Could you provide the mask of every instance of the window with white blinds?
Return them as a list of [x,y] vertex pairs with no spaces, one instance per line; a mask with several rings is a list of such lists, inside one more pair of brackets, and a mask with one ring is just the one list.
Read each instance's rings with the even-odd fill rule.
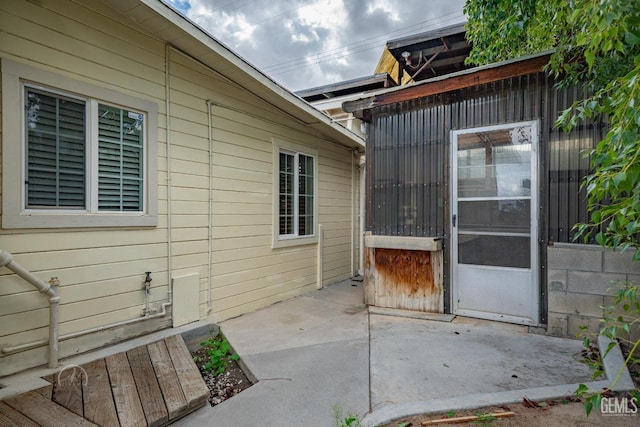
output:
[[299,153],[289,153],[285,151],[279,153],[279,237],[302,237],[314,235],[314,224],[315,190],[314,157]]
[[2,189],[0,222],[3,229],[39,229],[93,227],[156,227],[158,223],[158,178],[157,173],[158,143],[158,105],[149,94],[142,97],[130,88],[117,91],[89,78],[81,80],[0,56],[0,92],[1,150]]
[[[26,169],[26,209],[52,209],[85,210],[92,212],[140,212],[144,210],[145,114],[102,103],[91,99],[84,99],[25,85]],[[92,162],[87,161],[92,152],[97,154],[97,170],[91,170]],[[91,194],[97,194],[96,200],[91,200]]]

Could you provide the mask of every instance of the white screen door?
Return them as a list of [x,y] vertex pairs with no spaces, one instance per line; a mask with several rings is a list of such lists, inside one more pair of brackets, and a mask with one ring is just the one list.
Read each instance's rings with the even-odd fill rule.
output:
[[537,274],[538,259],[537,252],[537,122],[525,122],[456,131],[452,131],[452,204],[451,224],[452,307],[454,314],[522,324],[538,324],[539,296]]

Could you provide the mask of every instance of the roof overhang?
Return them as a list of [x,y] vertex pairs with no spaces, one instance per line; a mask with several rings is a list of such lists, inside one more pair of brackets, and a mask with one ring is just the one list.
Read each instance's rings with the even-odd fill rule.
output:
[[548,63],[552,50],[540,53],[478,67],[406,85],[379,91],[359,99],[343,103],[344,112],[349,112],[366,121],[370,120],[368,110],[378,107],[434,95],[441,94],[479,85],[534,73],[541,72]]
[[356,93],[363,93],[396,86],[395,81],[386,72],[349,80],[313,88],[306,89],[295,92],[296,95],[311,103],[326,99],[330,99],[343,96],[347,96]]
[[230,81],[248,91],[253,95],[274,107],[284,114],[313,129],[332,141],[350,148],[364,148],[364,139],[340,125],[332,122],[330,118],[271,79],[201,28],[161,0],[101,0],[104,4],[122,14],[124,19],[131,20],[155,37],[176,48],[201,62]]
[[470,68],[473,66],[465,64],[465,60],[472,48],[471,44],[466,39],[465,22],[388,41],[386,47],[402,69],[402,74],[410,76],[410,81],[420,81]]

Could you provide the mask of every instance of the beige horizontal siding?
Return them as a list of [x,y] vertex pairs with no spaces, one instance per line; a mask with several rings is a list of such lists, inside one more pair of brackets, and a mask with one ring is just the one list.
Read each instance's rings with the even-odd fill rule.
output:
[[[97,246],[106,248],[121,245],[142,245],[166,242],[166,230],[139,230],[135,233],[123,233],[116,242],[105,231],[89,230],[74,232],[74,239],[62,239],[59,234],[54,232],[46,233],[38,232],[38,245],[47,251],[58,251],[80,249],[89,249]],[[24,232],[6,231],[2,236],[2,244],[12,248],[11,252],[15,255],[33,251],[33,243],[26,238]],[[0,274],[7,272],[4,270],[0,270]]]
[[[140,40],[140,33],[129,32],[131,37],[122,39],[109,36],[128,29],[114,21],[105,22],[103,17],[96,16],[76,5],[52,0],[42,1],[42,7],[20,0],[5,0],[0,6],[3,16],[3,53],[26,59],[68,73],[76,73],[85,80],[98,81],[109,87],[119,87],[146,97],[154,93],[160,99],[163,95],[163,56],[162,44],[155,43],[155,62],[148,57],[149,50],[133,44],[127,40]],[[148,74],[128,74],[121,71],[127,67],[144,67]],[[154,69],[147,63],[138,62],[136,58],[145,58],[161,66]],[[67,34],[75,26],[78,37],[69,37],[61,33],[62,28]],[[149,80],[149,73],[155,73],[157,81]],[[76,14],[76,19],[66,19],[67,14]],[[110,58],[111,62],[103,61],[104,57]],[[47,9],[58,9],[53,14]],[[77,66],[70,67],[70,63]]]
[[[7,0],[0,3],[0,56],[158,104],[158,224],[157,228],[0,230],[0,247],[13,253],[16,260],[45,281],[55,276],[61,280],[61,334],[66,334],[140,317],[146,299],[143,289],[144,271],[152,271],[151,303],[158,309],[168,298],[168,165],[171,169],[171,264],[174,276],[196,273],[200,275],[200,317],[217,321],[232,317],[316,288],[317,245],[272,249],[273,193],[273,138],[280,138],[318,151],[318,223],[324,224],[324,284],[350,277],[353,226],[352,151],[325,141],[317,132],[181,54],[170,50],[171,159],[167,165],[166,151],[165,82],[165,45],[153,35],[148,35],[101,3],[60,0]],[[46,298],[5,268],[0,268],[0,348],[47,338],[48,306]],[[169,319],[145,322],[117,331],[61,342],[61,356],[107,344],[111,340],[171,325]],[[47,361],[44,347],[16,355],[0,356],[0,376]],[[209,135],[206,100],[228,106],[211,105],[212,141],[212,265],[208,267],[209,203]],[[211,274],[212,312],[207,307],[209,270]]]
[[[142,289],[145,271],[152,271],[153,280],[150,298],[156,305],[168,299],[166,217],[166,208],[159,202],[160,227],[151,229],[14,230],[0,230],[1,247],[13,253],[16,260],[44,280],[57,276],[61,282],[60,333],[65,334],[139,317],[146,298]],[[160,111],[164,111],[164,45],[112,19],[92,12],[76,4],[57,1],[42,1],[42,7],[25,1],[9,0],[0,3],[0,16],[3,34],[0,38],[0,55],[39,68],[123,93],[157,102]],[[0,269],[0,347],[13,346],[45,338],[48,334],[48,304],[46,298],[6,269]],[[46,348],[39,348],[19,355],[5,356],[14,366],[3,366],[0,375],[27,366],[35,360],[46,361]],[[159,183],[166,182],[166,161],[163,157],[163,130],[159,129]],[[64,341],[60,343],[61,355],[73,352],[71,342]],[[158,121],[162,125],[167,122],[161,114]],[[166,192],[160,191],[159,196],[166,199]]]

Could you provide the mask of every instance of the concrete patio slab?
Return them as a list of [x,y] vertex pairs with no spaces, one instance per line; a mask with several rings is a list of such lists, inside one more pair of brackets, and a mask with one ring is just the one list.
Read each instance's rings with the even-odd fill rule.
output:
[[449,323],[385,316],[371,315],[370,322],[371,350],[371,391],[372,409],[376,410],[386,405],[486,393],[586,382],[591,379],[591,373],[587,366],[578,361],[582,345],[580,341],[529,334],[526,327],[459,317]]

